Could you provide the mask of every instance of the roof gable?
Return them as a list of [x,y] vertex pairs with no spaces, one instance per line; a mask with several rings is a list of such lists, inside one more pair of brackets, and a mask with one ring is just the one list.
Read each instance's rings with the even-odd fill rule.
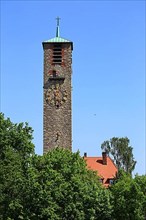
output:
[[85,160],[88,168],[94,171],[97,171],[99,177],[100,176],[102,180],[103,178],[103,183],[106,187],[107,186],[109,185],[108,181],[109,179],[113,179],[115,176],[117,172],[117,168],[112,159],[108,156],[107,157],[107,163],[105,166],[103,163],[103,158],[101,157],[84,157]]

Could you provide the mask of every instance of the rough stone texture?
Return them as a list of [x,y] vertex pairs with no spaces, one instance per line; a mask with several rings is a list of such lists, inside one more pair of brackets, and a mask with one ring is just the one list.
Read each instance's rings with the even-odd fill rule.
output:
[[[62,43],[62,56],[63,60],[62,64],[52,64],[53,50],[53,43],[43,43],[44,53],[44,97],[43,102],[44,100],[43,106],[44,110],[43,115],[43,148],[44,154],[51,149],[58,147],[57,146],[61,147],[72,150],[72,121],[71,94],[71,90],[72,60],[72,52],[71,43]],[[56,79],[49,79],[53,76],[51,75],[53,71],[56,71],[57,75]]]

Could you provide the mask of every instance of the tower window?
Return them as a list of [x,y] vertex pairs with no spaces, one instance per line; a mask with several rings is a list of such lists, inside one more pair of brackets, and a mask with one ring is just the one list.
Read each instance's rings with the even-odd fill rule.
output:
[[54,44],[53,51],[53,63],[56,64],[61,64],[62,62],[62,45],[60,44]]
[[57,76],[56,71],[53,71],[53,77],[56,77]]

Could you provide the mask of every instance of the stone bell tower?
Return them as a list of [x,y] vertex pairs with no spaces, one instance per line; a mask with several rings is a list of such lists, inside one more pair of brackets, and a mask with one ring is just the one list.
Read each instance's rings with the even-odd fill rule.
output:
[[43,96],[44,96],[43,101],[43,150],[45,154],[48,151],[57,147],[61,147],[72,150],[72,113],[71,88],[72,66],[72,57],[73,43],[70,41],[61,37],[59,33],[59,17],[57,19],[56,37],[43,42],[44,58],[44,88],[43,86],[44,91]]

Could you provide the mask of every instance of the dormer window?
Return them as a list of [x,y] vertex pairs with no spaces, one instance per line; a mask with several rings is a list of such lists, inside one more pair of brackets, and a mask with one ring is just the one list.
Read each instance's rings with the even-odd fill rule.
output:
[[53,63],[56,64],[61,64],[62,62],[62,45],[58,43],[56,43],[55,45],[54,43],[53,50]]
[[113,179],[109,179],[109,184],[112,185],[114,181]]

